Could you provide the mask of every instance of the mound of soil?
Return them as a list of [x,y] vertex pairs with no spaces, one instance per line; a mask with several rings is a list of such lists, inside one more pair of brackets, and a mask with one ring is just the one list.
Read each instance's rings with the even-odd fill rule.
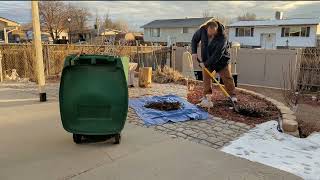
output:
[[144,107],[158,110],[163,111],[168,111],[177,110],[181,108],[181,103],[179,102],[170,102],[165,101],[161,102],[151,102],[145,105]]
[[[235,121],[244,123],[250,125],[254,126],[255,124],[259,124],[271,120],[276,120],[280,117],[280,113],[276,106],[269,102],[247,93],[236,90],[236,93],[238,101],[237,105],[238,105],[240,112],[239,114],[229,107],[231,107],[230,103],[222,93],[220,89],[216,86],[214,86],[212,95],[213,107],[208,110],[209,113],[213,115],[221,118]],[[187,98],[190,103],[196,104],[200,103],[200,99],[202,98],[202,93],[203,89],[202,86],[196,85],[193,90],[188,92]]]

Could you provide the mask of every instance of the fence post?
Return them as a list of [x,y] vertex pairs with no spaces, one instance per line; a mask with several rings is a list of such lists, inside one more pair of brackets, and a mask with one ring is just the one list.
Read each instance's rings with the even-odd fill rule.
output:
[[296,90],[298,87],[298,81],[300,74],[301,66],[300,68],[301,59],[302,49],[301,48],[297,49],[296,48],[296,53],[294,67],[293,66],[294,70],[294,71],[289,72],[294,74],[292,75],[291,73],[291,76],[295,77],[294,78],[293,82],[293,86]]
[[2,59],[3,55],[2,57],[2,52],[0,48],[0,82],[3,82],[3,78],[2,65]]
[[49,44],[45,44],[45,50],[46,54],[45,52],[46,57],[45,60],[46,58],[45,62],[46,60],[46,64],[47,72],[46,70],[47,78],[50,74],[50,66],[49,51]]
[[175,68],[176,62],[176,46],[172,46],[173,53],[172,54],[173,58],[172,56],[173,60],[172,58],[173,62],[172,60],[172,66],[173,70],[176,70],[176,66]]

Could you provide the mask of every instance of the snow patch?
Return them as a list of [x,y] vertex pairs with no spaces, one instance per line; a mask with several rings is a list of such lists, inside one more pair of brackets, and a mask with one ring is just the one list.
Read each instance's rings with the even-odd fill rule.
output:
[[267,165],[289,172],[308,180],[320,180],[320,133],[314,133],[303,139],[292,136],[278,131],[276,121],[268,121],[257,126],[246,133],[244,135],[227,146],[222,148],[222,151],[236,156]]

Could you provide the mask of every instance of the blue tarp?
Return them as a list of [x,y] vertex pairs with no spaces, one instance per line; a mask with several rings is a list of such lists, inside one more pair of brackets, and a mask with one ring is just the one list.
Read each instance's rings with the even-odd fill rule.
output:
[[[139,117],[143,120],[146,125],[155,125],[167,123],[168,121],[177,122],[185,121],[190,120],[206,120],[208,117],[208,113],[202,109],[200,108],[175,95],[167,95],[163,96],[158,96],[135,98],[131,98],[129,101],[129,106],[134,109]],[[164,102],[162,101],[173,102],[180,102],[182,106],[182,108],[177,110],[167,111],[162,111],[143,107],[147,104],[151,102]]]

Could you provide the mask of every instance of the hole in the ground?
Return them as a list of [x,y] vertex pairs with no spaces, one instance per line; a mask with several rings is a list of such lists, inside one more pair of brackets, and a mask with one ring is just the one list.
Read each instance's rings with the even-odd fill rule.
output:
[[298,129],[300,138],[306,138],[308,135],[303,132],[301,126],[298,126]]
[[239,114],[246,116],[255,117],[262,117],[266,115],[268,113],[263,108],[255,106],[255,104],[240,104],[242,105],[238,105]]
[[144,107],[158,110],[163,111],[168,111],[177,110],[181,108],[181,103],[179,102],[174,102],[163,101],[159,102],[151,102],[147,103]]

